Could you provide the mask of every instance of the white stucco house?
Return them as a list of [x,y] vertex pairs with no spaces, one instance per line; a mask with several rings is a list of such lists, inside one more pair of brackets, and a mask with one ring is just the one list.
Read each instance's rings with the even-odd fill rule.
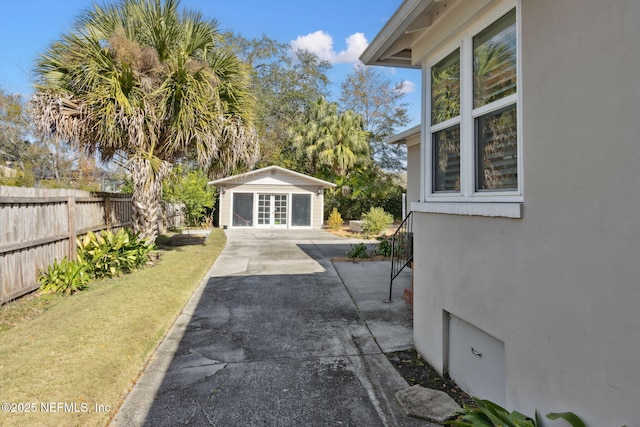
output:
[[367,65],[421,68],[423,97],[422,124],[391,140],[408,143],[409,195],[413,212],[414,252],[414,341],[417,350],[440,372],[447,372],[470,393],[525,413],[573,410],[591,426],[640,426],[640,1],[558,0],[404,0],[360,58]]
[[219,204],[218,211],[220,228],[228,228],[318,229],[322,228],[324,216],[324,188],[337,186],[335,184],[277,166],[271,166],[208,182],[218,188]]

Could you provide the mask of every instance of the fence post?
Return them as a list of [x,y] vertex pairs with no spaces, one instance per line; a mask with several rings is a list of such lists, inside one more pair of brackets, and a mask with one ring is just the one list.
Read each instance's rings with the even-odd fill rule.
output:
[[105,215],[104,213],[106,229],[109,231],[111,230],[111,199],[105,195],[103,195],[104,203],[104,207]]
[[[38,273],[62,256],[72,260],[77,259],[77,237],[89,231],[98,232],[104,229],[107,224],[110,228],[130,226],[131,212],[131,195],[105,194],[109,198],[106,218],[101,215],[100,208],[96,205],[104,206],[106,197],[87,192],[64,189],[38,189],[0,186],[0,208],[5,214],[0,216],[0,304],[10,301],[38,288]],[[63,217],[67,209],[67,222]]]
[[70,196],[67,203],[68,205],[68,220],[69,242],[69,259],[74,261],[77,257],[76,248],[76,239],[75,214],[75,197]]

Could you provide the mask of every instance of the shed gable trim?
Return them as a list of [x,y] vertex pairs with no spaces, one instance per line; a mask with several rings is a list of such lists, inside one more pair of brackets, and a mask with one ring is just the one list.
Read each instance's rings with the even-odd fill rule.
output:
[[[315,185],[323,187],[334,187],[337,185],[332,183],[284,168],[277,166],[270,166],[241,174],[216,180],[210,181],[207,184],[216,186],[223,184],[261,183],[259,181],[265,181],[270,184],[276,184],[281,181],[285,185],[295,183],[299,185]],[[282,175],[290,179],[281,179]]]

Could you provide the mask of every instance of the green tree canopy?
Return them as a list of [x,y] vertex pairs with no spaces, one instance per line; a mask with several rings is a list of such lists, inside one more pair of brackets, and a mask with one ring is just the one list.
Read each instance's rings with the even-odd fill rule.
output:
[[365,166],[369,161],[369,147],[367,143],[367,133],[363,130],[361,117],[350,110],[339,113],[337,104],[329,102],[322,96],[315,103],[304,118],[290,131],[296,148],[306,162],[307,173],[325,179],[333,179],[346,176],[352,168]]
[[389,79],[384,77],[378,67],[361,66],[355,68],[342,84],[342,90],[340,100],[342,108],[352,110],[362,116],[364,129],[368,131],[372,157],[384,170],[399,171],[405,168],[406,153],[403,146],[388,144],[384,142],[409,122],[407,108],[407,103],[402,102],[404,95],[404,83],[393,84]]
[[276,41],[265,36],[259,39],[248,40],[238,36],[233,36],[233,44],[240,57],[252,66],[252,84],[259,101],[256,106],[256,126],[260,142],[261,158],[259,162],[262,167],[274,164],[297,170],[304,167],[300,164],[289,138],[289,129],[294,126],[301,116],[305,116],[315,101],[322,96],[327,97],[329,80],[326,74],[332,65],[309,52],[303,51],[292,53],[288,45]]
[[251,163],[255,155],[256,139],[252,127],[254,99],[251,93],[248,67],[227,49],[214,21],[206,20],[196,11],[181,11],[178,0],[122,0],[112,5],[95,7],[80,16],[71,31],[52,44],[39,59],[36,66],[37,82],[33,105],[37,130],[43,135],[58,137],[91,153],[98,152],[102,160],[107,161],[118,155],[126,157],[133,181],[134,230],[141,233],[144,238],[155,239],[162,180],[170,171],[172,162],[191,155],[203,165],[223,171],[242,161]]
[[206,174],[200,169],[196,169],[189,171],[182,165],[178,165],[163,183],[163,199],[172,203],[184,203],[186,210],[185,214],[187,225],[192,226],[199,226],[203,221],[208,212],[214,207],[215,197],[216,193],[215,188],[207,184],[208,180]]
[[9,94],[0,89],[0,164],[7,168],[0,171],[0,185],[31,186],[37,184],[46,186],[53,180],[59,181],[78,171],[80,163],[85,164],[85,158],[58,141],[33,139],[31,135],[31,121],[30,113],[21,96],[16,94]]
[[27,139],[28,127],[28,118],[23,103],[22,99],[19,95],[9,94],[0,89],[0,164],[13,164],[21,162],[27,149],[28,143]]

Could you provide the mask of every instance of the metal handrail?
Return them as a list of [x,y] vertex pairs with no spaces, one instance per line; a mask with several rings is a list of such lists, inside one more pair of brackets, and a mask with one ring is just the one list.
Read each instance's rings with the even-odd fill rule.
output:
[[392,302],[392,293],[393,281],[407,265],[409,265],[413,259],[413,250],[412,211],[410,211],[404,219],[392,237],[391,242],[391,271],[389,295],[389,301]]

